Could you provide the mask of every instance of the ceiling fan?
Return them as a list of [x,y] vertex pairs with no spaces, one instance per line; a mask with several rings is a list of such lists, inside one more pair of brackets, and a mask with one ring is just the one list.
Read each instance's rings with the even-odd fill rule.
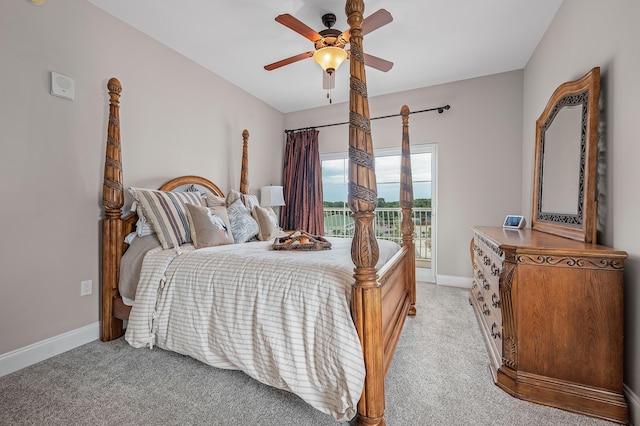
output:
[[[349,43],[350,29],[343,32],[332,28],[336,21],[336,16],[330,12],[322,16],[322,21],[327,29],[317,32],[290,14],[283,14],[276,17],[276,21],[296,32],[314,43],[315,51],[308,51],[264,66],[265,70],[270,71],[311,57],[322,66],[329,79],[333,78],[333,73],[344,60],[348,59],[349,51],[343,48]],[[363,36],[393,21],[391,14],[386,9],[381,9],[363,20],[361,26]],[[386,72],[393,68],[393,63],[375,56],[364,53],[364,65]]]

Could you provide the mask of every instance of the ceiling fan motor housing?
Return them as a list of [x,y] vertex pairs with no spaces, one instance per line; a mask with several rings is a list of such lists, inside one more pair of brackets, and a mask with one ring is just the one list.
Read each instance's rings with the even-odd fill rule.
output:
[[315,42],[315,49],[318,50],[322,48],[331,46],[340,48],[344,48],[348,41],[345,40],[342,32],[336,29],[330,28],[336,23],[336,18],[335,14],[329,13],[322,16],[322,22],[328,28],[323,30],[318,33],[321,37],[320,39]]

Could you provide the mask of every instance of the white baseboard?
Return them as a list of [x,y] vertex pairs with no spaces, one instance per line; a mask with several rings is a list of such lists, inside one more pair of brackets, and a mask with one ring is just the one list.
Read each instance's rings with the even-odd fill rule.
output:
[[0,377],[11,373],[69,350],[93,341],[99,339],[100,335],[100,322],[96,322],[86,326],[58,335],[7,353],[0,355]]
[[630,426],[636,425],[640,425],[640,396],[636,395],[625,383],[623,386],[623,391],[626,397],[628,403],[629,409]]
[[429,268],[416,267],[416,281],[418,282],[435,283],[436,281],[435,277],[433,274],[433,270]]
[[473,283],[473,279],[469,277],[465,277],[442,275],[437,275],[437,284],[440,285],[448,286],[452,287],[471,288]]

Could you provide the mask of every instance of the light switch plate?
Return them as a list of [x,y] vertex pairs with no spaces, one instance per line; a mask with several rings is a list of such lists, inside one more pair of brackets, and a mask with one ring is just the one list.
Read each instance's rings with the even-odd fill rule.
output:
[[86,280],[81,282],[81,296],[84,296],[92,294],[92,280]]

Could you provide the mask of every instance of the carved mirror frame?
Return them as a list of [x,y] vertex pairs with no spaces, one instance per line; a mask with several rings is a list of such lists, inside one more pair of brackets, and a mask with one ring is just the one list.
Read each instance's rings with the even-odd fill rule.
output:
[[[597,66],[580,79],[564,83],[557,88],[551,97],[545,109],[536,123],[536,131],[532,215],[532,229],[589,243],[596,242],[597,203],[596,198],[596,173],[597,155],[599,94],[600,90],[600,70]],[[559,112],[566,107],[581,106],[581,118],[574,124],[581,127],[575,131],[580,134],[580,141],[566,141],[566,143],[579,143],[579,159],[565,158],[567,165],[579,163],[575,176],[576,182],[564,182],[578,187],[575,195],[575,212],[543,211],[543,194],[547,191],[551,191],[563,182],[551,182],[548,177],[545,188],[545,143],[550,144],[546,136]],[[552,150],[547,146],[547,155]]]

